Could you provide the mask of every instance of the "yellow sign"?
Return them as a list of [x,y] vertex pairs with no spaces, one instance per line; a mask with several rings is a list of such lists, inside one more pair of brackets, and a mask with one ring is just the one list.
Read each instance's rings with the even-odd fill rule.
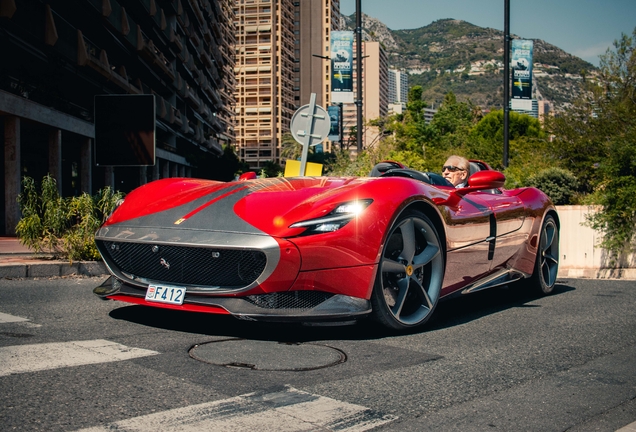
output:
[[[301,176],[300,170],[301,162],[296,160],[287,160],[285,167],[284,177],[290,177]],[[308,162],[306,165],[305,176],[322,176],[322,171],[323,165],[315,163]]]

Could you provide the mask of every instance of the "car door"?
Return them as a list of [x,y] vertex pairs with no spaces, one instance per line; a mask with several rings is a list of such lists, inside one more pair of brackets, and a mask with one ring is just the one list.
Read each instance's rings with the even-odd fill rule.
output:
[[519,249],[525,240],[527,232],[524,228],[525,214],[525,207],[520,199],[509,191],[504,190],[500,190],[499,193],[493,194],[479,192],[472,195],[479,195],[488,205],[494,215],[494,224],[491,231],[491,237],[489,241],[489,250],[490,270],[495,271],[506,267],[506,263]]
[[487,200],[487,194],[471,192],[465,195],[454,195],[441,209],[446,223],[447,245],[446,270],[443,285],[442,296],[462,288],[487,275],[491,269],[492,255],[490,251],[491,243],[494,239],[493,232],[496,220],[493,210]]

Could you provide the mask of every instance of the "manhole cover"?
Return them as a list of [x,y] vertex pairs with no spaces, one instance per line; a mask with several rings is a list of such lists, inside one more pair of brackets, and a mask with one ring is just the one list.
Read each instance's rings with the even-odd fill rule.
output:
[[190,349],[189,353],[192,358],[211,364],[228,367],[236,367],[267,371],[303,371],[324,368],[345,362],[347,358],[345,353],[338,349],[324,345],[309,343],[290,343],[270,341],[264,341],[237,339],[225,339],[196,345]]

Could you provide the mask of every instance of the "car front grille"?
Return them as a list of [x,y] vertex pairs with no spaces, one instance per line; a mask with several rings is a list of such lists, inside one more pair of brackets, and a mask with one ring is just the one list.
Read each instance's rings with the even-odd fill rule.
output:
[[202,287],[220,287],[234,289],[239,289],[247,286],[254,282],[264,271],[267,260],[265,255],[262,251],[254,250],[244,250],[166,245],[156,245],[144,243],[114,242],[110,241],[97,241],[100,250],[109,264],[114,264],[121,272],[156,283],[164,283]]

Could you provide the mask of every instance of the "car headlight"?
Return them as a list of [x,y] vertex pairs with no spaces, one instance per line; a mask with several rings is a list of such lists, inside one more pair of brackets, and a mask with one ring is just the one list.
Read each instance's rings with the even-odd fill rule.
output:
[[371,199],[365,199],[342,203],[327,215],[319,218],[298,222],[290,225],[290,228],[308,228],[303,235],[311,234],[315,234],[335,231],[341,228],[360,214],[374,201]]

